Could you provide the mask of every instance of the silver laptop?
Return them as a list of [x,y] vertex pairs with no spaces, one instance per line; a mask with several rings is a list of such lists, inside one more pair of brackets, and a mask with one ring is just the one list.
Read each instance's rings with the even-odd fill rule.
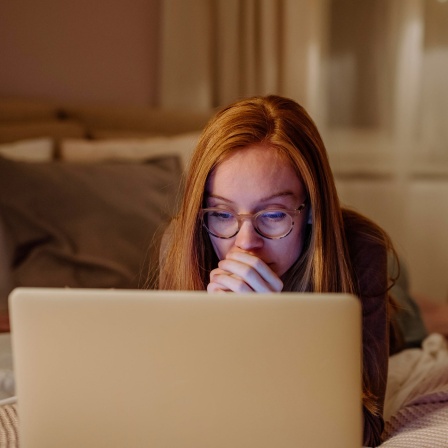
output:
[[19,288],[10,295],[13,355],[18,403],[20,446],[24,448],[116,447],[187,448],[215,448],[360,447],[362,442],[361,377],[361,313],[359,301],[352,296],[340,294],[224,294],[212,295],[202,292]]

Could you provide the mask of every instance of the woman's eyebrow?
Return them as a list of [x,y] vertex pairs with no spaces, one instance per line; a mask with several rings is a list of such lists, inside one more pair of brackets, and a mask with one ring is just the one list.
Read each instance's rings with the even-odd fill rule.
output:
[[297,196],[296,194],[291,191],[285,191],[281,192],[275,193],[264,198],[262,198],[261,197],[260,202],[267,202],[267,201],[281,197],[290,196]]
[[211,194],[207,194],[206,197],[206,199],[216,199],[221,200],[228,203],[232,203],[234,202],[230,200],[219,195]]

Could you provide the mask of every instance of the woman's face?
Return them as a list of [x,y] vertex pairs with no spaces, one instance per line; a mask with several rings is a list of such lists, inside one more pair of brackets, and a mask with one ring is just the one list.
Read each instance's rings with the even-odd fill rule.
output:
[[[289,163],[273,147],[263,144],[257,144],[237,151],[216,168],[211,174],[207,182],[205,198],[207,208],[222,208],[238,214],[253,214],[263,210],[289,210],[296,209],[306,201],[306,193],[303,184]],[[243,220],[239,231],[233,238],[223,239],[209,235],[216,254],[220,260],[224,259],[229,251],[245,251],[261,259],[280,277],[290,268],[300,255],[303,247],[308,211],[308,205],[301,213],[294,216],[294,225],[289,235],[280,239],[267,239],[258,234],[255,230],[250,219]]]

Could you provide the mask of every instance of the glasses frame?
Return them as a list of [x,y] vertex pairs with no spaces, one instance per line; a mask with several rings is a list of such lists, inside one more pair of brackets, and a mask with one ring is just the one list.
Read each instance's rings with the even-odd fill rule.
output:
[[[241,229],[242,222],[246,220],[250,220],[255,231],[263,238],[272,240],[285,238],[290,234],[294,226],[294,216],[302,212],[306,205],[307,201],[306,200],[296,209],[265,209],[253,214],[239,214],[227,209],[214,207],[212,208],[203,208],[200,212],[200,217],[202,225],[209,234],[220,239],[229,239],[235,237]],[[276,211],[280,211],[289,215],[292,219],[291,227],[286,234],[276,237],[270,237],[262,234],[255,224],[257,217],[267,212],[274,212]],[[236,232],[232,236],[225,237],[214,234],[205,224],[204,217],[207,212],[215,212],[213,211],[222,212],[229,212],[237,219],[238,225]]]

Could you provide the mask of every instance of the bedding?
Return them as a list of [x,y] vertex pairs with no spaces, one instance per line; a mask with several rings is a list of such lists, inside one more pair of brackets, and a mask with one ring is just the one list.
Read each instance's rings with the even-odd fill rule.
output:
[[54,102],[2,98],[0,102],[0,145],[0,195],[0,331],[7,331],[7,295],[14,286],[140,287],[159,256],[155,242],[175,209],[182,172],[188,161],[201,129],[210,117],[211,111],[168,110],[148,107],[59,104]]
[[49,161],[53,159],[54,149],[54,144],[51,138],[37,138],[35,139],[28,139],[7,143],[0,144],[0,156],[11,159],[24,161],[37,162]]
[[385,426],[383,447],[392,448],[435,448],[448,447],[448,348],[447,341],[442,335],[433,333],[424,340],[421,349],[408,349],[390,358],[388,382],[385,405]]
[[60,156],[61,160],[72,162],[101,162],[107,160],[124,160],[141,161],[145,159],[169,155],[179,156],[184,168],[187,166],[192,153],[199,139],[200,132],[189,132],[180,134],[173,136],[159,136],[151,138],[121,138],[97,140],[73,139],[66,139],[61,142],[60,151]]

